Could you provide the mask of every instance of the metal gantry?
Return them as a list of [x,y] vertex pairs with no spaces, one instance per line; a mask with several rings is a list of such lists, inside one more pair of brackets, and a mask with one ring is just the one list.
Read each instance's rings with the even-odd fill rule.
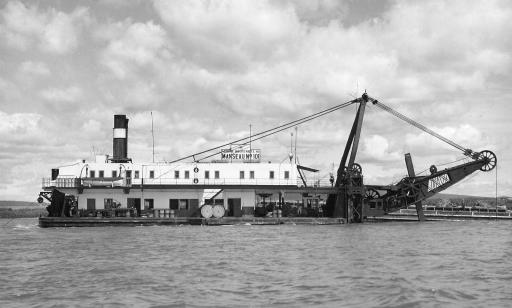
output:
[[[422,201],[442,191],[455,184],[474,172],[479,170],[486,172],[493,170],[497,163],[496,155],[488,150],[477,152],[462,146],[437,133],[417,122],[370,97],[365,93],[356,101],[359,106],[338,170],[335,186],[338,190],[336,195],[330,194],[327,203],[327,211],[334,217],[344,218],[348,222],[362,222],[364,218],[364,203],[380,201],[383,206],[384,212],[389,212],[415,204],[419,220],[425,220],[422,205]],[[472,161],[439,171],[433,164],[430,168],[430,175],[418,177],[415,173],[410,153],[405,154],[405,159],[408,175],[394,185],[364,185],[361,167],[355,162],[365,108],[368,102],[412,125],[462,151],[465,156],[469,157]],[[349,152],[350,158],[347,163]]]

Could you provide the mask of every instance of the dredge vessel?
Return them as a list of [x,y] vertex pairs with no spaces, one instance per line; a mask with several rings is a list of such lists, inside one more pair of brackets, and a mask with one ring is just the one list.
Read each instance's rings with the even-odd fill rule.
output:
[[[494,169],[497,163],[496,155],[489,150],[475,151],[459,145],[389,107],[364,93],[361,97],[262,132],[169,162],[149,163],[135,163],[128,156],[128,120],[125,115],[115,115],[113,133],[113,156],[97,155],[94,162],[81,161],[71,165],[52,169],[50,178],[44,178],[38,199],[39,203],[49,200],[48,217],[39,217],[39,226],[44,227],[124,225],[223,224],[281,224],[286,223],[325,224],[360,223],[372,217],[378,217],[414,204],[418,220],[424,220],[422,201],[451,186],[478,170],[486,172]],[[460,150],[466,156],[466,162],[440,171],[432,164],[429,175],[416,175],[410,154],[404,154],[408,175],[393,185],[364,184],[362,166],[355,163],[366,105],[375,106],[387,112]],[[306,182],[305,173],[315,173],[319,170],[297,164],[292,158],[280,163],[261,162],[261,151],[247,146],[251,142],[291,128],[351,105],[358,105],[354,121],[336,173],[327,181]],[[204,162],[213,157],[212,161]]]

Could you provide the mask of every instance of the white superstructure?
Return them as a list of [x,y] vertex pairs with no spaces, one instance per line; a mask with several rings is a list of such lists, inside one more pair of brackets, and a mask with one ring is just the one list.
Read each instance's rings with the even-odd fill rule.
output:
[[[122,207],[132,206],[133,199],[140,199],[141,209],[148,208],[170,208],[172,200],[187,200],[188,206],[181,206],[185,209],[196,204],[196,199],[198,207],[209,199],[220,200],[229,211],[228,199],[240,199],[240,212],[243,207],[254,208],[259,201],[258,194],[267,194],[266,201],[278,200],[279,190],[298,186],[298,178],[296,165],[288,160],[282,163],[245,163],[241,162],[231,163],[147,163],[143,164],[127,162],[123,163],[112,163],[107,161],[105,156],[97,156],[96,162],[89,162],[83,161],[72,165],[59,168],[58,175],[55,179],[44,179],[43,188],[56,188],[68,195],[75,195],[78,202],[78,208],[91,210],[104,209],[114,201]],[[247,213],[252,212],[246,208]]]
[[52,177],[43,179],[43,190],[48,191],[56,189],[75,200],[76,209],[91,212],[116,208],[135,208],[139,214],[144,210],[157,209],[167,209],[174,210],[178,216],[187,216],[196,215],[203,204],[223,205],[227,216],[252,215],[258,205],[284,203],[285,199],[301,200],[296,192],[286,195],[286,191],[295,190],[303,184],[298,169],[291,157],[279,163],[260,162],[260,150],[223,150],[215,162],[135,163],[127,157],[128,119],[123,115],[116,115],[114,125],[114,156],[97,155],[95,161],[82,161],[52,170]]

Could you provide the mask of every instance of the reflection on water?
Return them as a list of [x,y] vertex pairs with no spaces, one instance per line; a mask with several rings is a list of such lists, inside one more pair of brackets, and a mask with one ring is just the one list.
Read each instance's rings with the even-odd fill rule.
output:
[[78,228],[39,229],[35,219],[17,219],[12,221],[0,220],[1,234],[0,307],[35,306],[125,306],[152,307],[269,306],[385,307],[508,306],[512,305],[512,226],[511,222],[479,221],[362,224],[326,226],[247,226],[215,227],[181,226]]

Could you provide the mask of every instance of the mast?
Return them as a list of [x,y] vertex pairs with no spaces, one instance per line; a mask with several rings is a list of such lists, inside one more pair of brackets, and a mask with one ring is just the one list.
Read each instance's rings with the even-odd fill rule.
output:
[[152,161],[154,164],[154,133],[153,118],[152,111],[150,112],[151,114],[151,125],[152,141]]

